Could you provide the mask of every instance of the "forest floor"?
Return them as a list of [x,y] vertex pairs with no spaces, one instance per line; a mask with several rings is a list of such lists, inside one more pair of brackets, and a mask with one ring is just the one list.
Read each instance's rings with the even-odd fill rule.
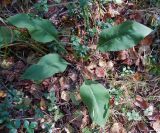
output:
[[[19,13],[33,13],[40,17],[51,21],[58,31],[62,31],[59,37],[61,44],[53,44],[47,43],[47,45],[33,42],[28,45],[24,43],[13,43],[0,49],[0,133],[34,133],[94,133],[146,133],[155,132],[160,133],[160,57],[160,16],[159,1],[151,2],[147,0],[142,1],[126,0],[119,4],[112,2],[106,3],[102,3],[98,0],[89,3],[87,10],[82,10],[80,6],[84,0],[77,1],[75,0],[57,0],[39,1],[28,0],[21,2],[21,0],[2,0],[0,7],[0,25],[5,25],[4,19]],[[134,47],[126,50],[102,53],[96,50],[98,39],[98,34],[102,29],[111,27],[120,24],[127,20],[134,20],[154,30],[152,33]],[[80,94],[80,87],[85,79],[94,80],[106,87],[110,95],[109,106],[109,115],[106,124],[103,128],[94,123],[91,119],[87,108],[82,101]],[[21,75],[30,65],[36,63],[38,58],[46,54],[55,52],[62,56],[66,61],[70,63],[64,72],[55,74],[55,75],[40,82],[35,82],[31,80],[22,80]],[[33,129],[26,128],[25,123],[32,123]],[[73,44],[78,43],[77,46]]]

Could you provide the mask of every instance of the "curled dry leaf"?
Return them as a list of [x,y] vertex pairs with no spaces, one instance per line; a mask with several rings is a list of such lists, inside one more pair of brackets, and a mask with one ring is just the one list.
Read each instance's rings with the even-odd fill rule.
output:
[[139,47],[138,54],[141,55],[145,54],[146,55],[150,55],[152,51],[150,47],[151,46],[145,45],[143,45]]
[[89,71],[87,67],[84,67],[83,72],[84,77],[87,79],[93,79],[93,74],[94,70],[90,71]]
[[70,86],[69,82],[67,78],[61,77],[59,80],[60,85],[62,90],[69,89],[70,87]]
[[114,64],[112,61],[108,61],[106,65],[108,70],[111,70],[113,68]]
[[148,108],[149,107],[149,103],[142,98],[141,96],[137,95],[134,103],[137,107],[139,107],[144,110]]
[[94,69],[98,66],[94,63],[90,63],[87,67],[87,70],[92,73],[94,72]]
[[114,106],[115,100],[114,96],[113,98],[112,96],[109,101],[109,105],[112,106]]
[[81,128],[83,128],[90,122],[90,118],[88,114],[88,111],[85,109],[87,108],[83,109],[83,116],[81,126]]
[[124,50],[117,52],[117,60],[124,60],[128,58],[129,56],[128,51]]
[[127,133],[122,124],[120,123],[114,123],[112,127],[111,128],[110,133]]
[[1,90],[0,91],[0,98],[3,98],[7,96],[6,92],[5,92]]
[[154,39],[152,35],[150,35],[148,36],[141,41],[140,43],[141,47],[143,45],[149,45],[149,46],[153,43],[153,39]]
[[138,127],[139,131],[146,133],[150,131],[149,130],[146,124],[142,122],[138,122],[137,125],[137,129]]
[[146,109],[144,111],[144,115],[147,116],[152,116],[154,111],[154,107],[155,106],[151,105]]
[[0,67],[5,68],[3,69],[8,69],[12,67],[14,64],[14,60],[11,56],[10,58],[4,59],[1,61],[0,59],[1,64],[0,62]]
[[69,91],[62,91],[61,94],[61,99],[63,99],[63,100],[68,102],[70,99],[70,95]]
[[98,78],[102,78],[106,76],[106,70],[105,69],[101,67],[97,67],[95,71],[95,73]]
[[107,64],[105,60],[100,59],[99,62],[98,66],[99,65],[101,67],[106,68]]
[[136,72],[133,76],[133,80],[135,81],[139,81],[142,80],[142,73],[138,72]]
[[42,98],[41,97],[40,106],[41,110],[46,110],[47,108],[45,100]]
[[109,3],[108,12],[108,16],[113,17],[117,17],[115,16],[120,15],[119,11],[110,4]]
[[79,76],[75,73],[69,73],[69,77],[70,77],[72,81],[76,81],[78,77]]
[[154,130],[158,133],[160,133],[160,119],[158,120],[154,122],[153,122],[152,126]]

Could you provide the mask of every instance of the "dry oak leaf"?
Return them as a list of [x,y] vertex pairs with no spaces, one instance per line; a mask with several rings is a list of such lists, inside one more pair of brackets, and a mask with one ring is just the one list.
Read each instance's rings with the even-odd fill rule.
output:
[[153,42],[154,39],[152,35],[148,35],[150,36],[145,37],[140,43],[141,46],[145,45],[149,45],[150,46]]
[[110,133],[127,133],[122,124],[120,123],[114,123],[111,128]]
[[129,56],[128,51],[124,50],[116,52],[117,54],[117,59],[115,60],[124,60],[128,58]]
[[95,73],[98,78],[102,78],[106,76],[106,70],[105,69],[101,67],[97,67],[95,71]]
[[113,69],[114,64],[113,61],[108,61],[107,64],[107,69],[109,70]]
[[154,130],[158,133],[160,133],[160,120],[156,120],[158,121],[153,122],[152,126]]
[[62,91],[61,94],[61,99],[63,99],[65,101],[69,102],[70,98],[70,94],[69,91]]
[[134,104],[138,107],[139,107],[144,110],[148,108],[149,107],[149,103],[142,98],[141,96],[137,95],[136,94],[136,98]]
[[44,99],[42,98],[41,97],[40,106],[41,110],[43,110],[43,111],[47,109],[46,103]]
[[135,81],[139,81],[142,80],[142,73],[138,72],[136,72],[133,76],[133,80]]
[[147,133],[149,132],[149,130],[146,124],[142,122],[141,122],[137,123],[137,125],[138,129],[142,132]]
[[106,68],[107,64],[105,60],[101,59],[100,58],[98,65],[101,67]]

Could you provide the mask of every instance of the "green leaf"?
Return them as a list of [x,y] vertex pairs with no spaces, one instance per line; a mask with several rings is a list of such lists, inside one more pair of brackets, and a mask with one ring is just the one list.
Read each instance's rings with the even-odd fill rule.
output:
[[43,19],[37,17],[33,17],[32,14],[27,14],[21,13],[23,14],[18,14],[14,16],[9,17],[7,20],[9,23],[19,28],[24,28],[28,29],[28,30],[30,34],[33,39],[39,42],[45,43],[50,42],[54,40],[56,40],[58,33],[54,26],[52,24],[49,20]]
[[27,133],[34,133],[34,129],[30,128],[28,128],[26,129]]
[[22,76],[23,79],[36,80],[42,80],[46,78],[50,77],[56,73],[63,72],[66,68],[69,63],[67,62],[63,59],[57,54],[50,54],[43,56],[38,63],[30,66],[25,72]]
[[17,133],[17,129],[13,128],[9,130],[9,133]]
[[104,126],[107,120],[109,107],[109,94],[106,88],[102,85],[98,83],[93,81],[88,80],[83,83],[83,84],[80,88],[80,94],[83,101],[85,105],[87,105],[89,112],[91,117],[94,122],[101,126]]
[[21,124],[21,123],[20,119],[16,119],[14,122],[14,125],[17,130],[20,126]]
[[112,51],[116,51],[123,50],[134,47],[136,45],[148,35],[152,32],[152,29],[149,28],[137,22],[133,21],[127,21],[121,24],[108,29],[103,30],[100,35],[98,48],[101,52]]
[[64,116],[62,112],[61,113],[59,109],[57,109],[54,113],[54,120],[55,122],[62,118]]
[[3,44],[8,44],[16,40],[16,35],[14,31],[5,26],[1,26],[0,29],[0,46]]
[[36,122],[31,122],[29,127],[33,129],[37,127],[38,123]]
[[29,121],[25,120],[24,123],[24,128],[28,128],[29,126]]
[[87,128],[83,128],[82,130],[82,133],[92,133],[89,128],[85,127]]

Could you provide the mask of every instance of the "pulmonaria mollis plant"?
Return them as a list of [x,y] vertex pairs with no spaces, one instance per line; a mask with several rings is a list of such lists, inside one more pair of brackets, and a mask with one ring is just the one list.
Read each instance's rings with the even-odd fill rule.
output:
[[[133,21],[128,21],[116,26],[102,30],[99,36],[99,40],[97,49],[101,52],[114,51],[118,51],[127,49],[131,48],[135,46],[148,35],[153,31],[151,29],[137,22]],[[84,103],[88,108],[91,117],[94,122],[101,126],[104,126],[107,120],[109,109],[109,93],[105,87],[99,83],[89,80],[85,80],[80,88],[80,92],[82,99]],[[55,41],[58,42],[58,32],[51,22],[48,20],[37,17],[30,14],[26,14],[22,13],[24,14],[19,14],[12,16],[7,19],[7,23],[18,28],[27,29],[32,39],[37,42],[44,44]],[[66,61],[59,55],[55,53],[51,53],[42,57],[37,63],[32,65],[26,70],[22,76],[23,79],[33,80],[37,81],[41,81],[52,76],[57,73],[64,72],[68,65],[73,65]],[[8,45],[12,42],[15,42],[18,38],[17,39],[18,33],[14,30],[10,30],[8,27],[4,26],[0,28],[0,47],[4,45]],[[84,56],[87,52],[87,47],[81,47],[79,38],[72,37],[72,41],[74,49],[78,51],[80,55]],[[31,123],[26,122],[26,128],[28,131],[32,127]],[[37,126],[35,125],[33,127],[34,128]],[[82,8],[86,9],[85,7]],[[87,17],[86,20],[87,22]]]

